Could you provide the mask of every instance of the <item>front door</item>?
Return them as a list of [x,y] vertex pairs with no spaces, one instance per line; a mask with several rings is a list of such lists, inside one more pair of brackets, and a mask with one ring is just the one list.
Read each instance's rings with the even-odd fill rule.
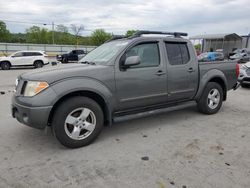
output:
[[[159,55],[161,54],[159,46],[161,42],[157,41],[151,41],[149,42],[137,43],[126,51],[123,55],[119,63],[116,63],[116,74],[115,74],[118,105],[117,110],[124,110],[134,108],[143,107],[155,104],[165,103],[167,99],[167,92],[166,71],[164,59]],[[125,70],[121,70],[121,64],[123,60],[130,56],[139,56],[141,60],[140,64],[130,67]]]

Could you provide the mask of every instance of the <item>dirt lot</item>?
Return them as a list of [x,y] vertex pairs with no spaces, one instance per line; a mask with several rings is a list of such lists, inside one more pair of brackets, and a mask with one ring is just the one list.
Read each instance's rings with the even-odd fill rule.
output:
[[112,127],[106,127],[103,132],[93,144],[83,148],[71,150],[61,146],[51,134],[46,134],[42,131],[22,125],[10,116],[10,108],[11,98],[15,77],[22,72],[30,71],[30,69],[0,71],[0,91],[5,91],[0,96],[0,187],[26,187],[104,187],[161,188],[169,188],[173,187],[188,188],[192,187],[203,188],[220,188],[224,187],[228,188],[249,187],[250,183],[250,96],[250,89],[244,89],[240,88],[236,91],[230,91],[227,100],[218,114],[209,116],[200,114],[195,107],[191,108],[127,122],[116,124]]

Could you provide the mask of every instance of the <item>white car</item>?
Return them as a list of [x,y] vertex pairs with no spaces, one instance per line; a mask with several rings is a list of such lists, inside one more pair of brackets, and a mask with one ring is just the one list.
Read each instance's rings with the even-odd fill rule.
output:
[[240,82],[241,86],[244,87],[249,87],[250,85],[250,62],[248,62],[243,65],[241,65],[240,69],[240,73],[238,78],[238,82]]
[[0,57],[0,67],[4,70],[8,70],[12,67],[23,66],[33,66],[36,68],[40,68],[49,63],[47,56],[44,51],[19,51],[14,53],[9,56],[4,57]]

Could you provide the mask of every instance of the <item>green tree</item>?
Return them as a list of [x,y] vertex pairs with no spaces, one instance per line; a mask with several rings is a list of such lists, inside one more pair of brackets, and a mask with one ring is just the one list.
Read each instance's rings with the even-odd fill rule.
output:
[[201,44],[198,44],[194,45],[195,49],[197,50],[201,50]]
[[0,42],[10,42],[11,38],[11,35],[8,29],[7,30],[6,24],[2,21],[0,21]]
[[112,36],[110,33],[105,32],[105,30],[103,29],[96,29],[91,35],[91,40],[93,45],[98,46],[102,44],[113,37]]
[[136,30],[128,30],[125,35],[126,37],[130,37],[131,36],[138,31]]
[[30,43],[45,44],[49,44],[51,40],[52,36],[51,32],[48,32],[48,30],[44,28],[41,28],[37,26],[34,26],[30,27],[30,28],[26,30],[27,34],[27,42]]

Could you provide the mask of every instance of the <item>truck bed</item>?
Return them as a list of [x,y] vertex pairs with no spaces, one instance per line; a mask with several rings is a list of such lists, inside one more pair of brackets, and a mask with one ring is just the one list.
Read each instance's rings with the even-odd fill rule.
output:
[[233,60],[226,60],[224,61],[204,62],[199,62],[200,75],[199,76],[200,80],[202,80],[202,79],[209,71],[214,72],[214,71],[219,72],[221,71],[225,75],[227,83],[227,90],[231,90],[237,81],[236,71],[236,67],[237,61]]

